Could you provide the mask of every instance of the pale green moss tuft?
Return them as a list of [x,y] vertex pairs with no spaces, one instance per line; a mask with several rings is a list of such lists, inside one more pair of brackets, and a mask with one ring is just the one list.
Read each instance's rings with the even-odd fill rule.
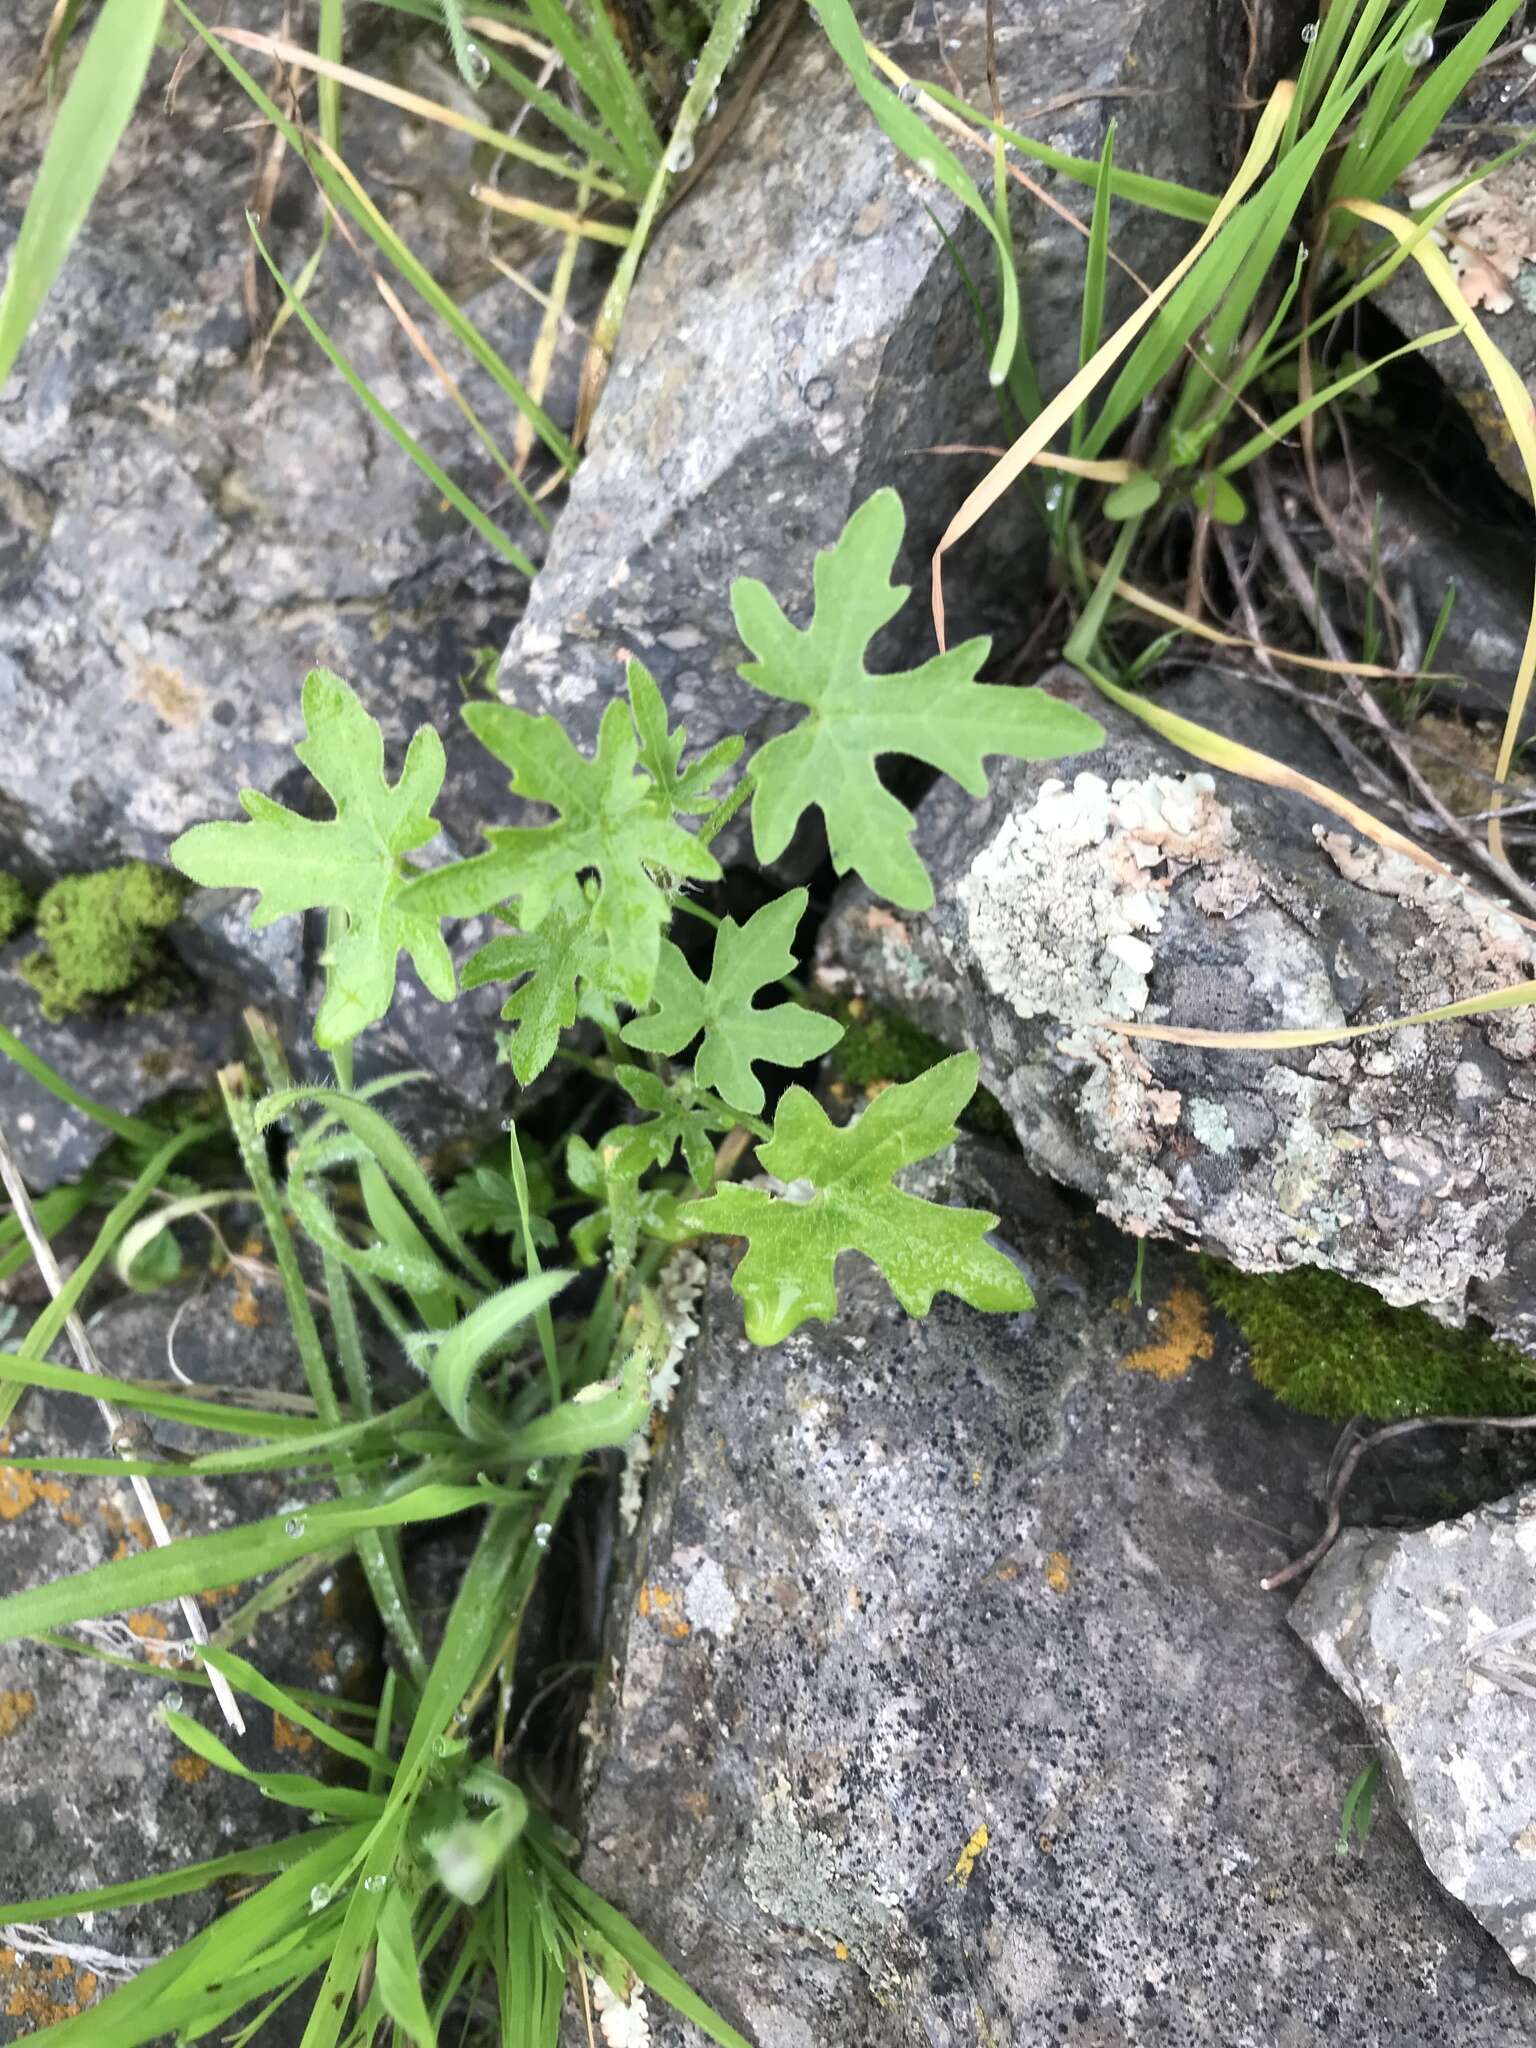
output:
[[95,873],[64,877],[43,893],[35,912],[36,932],[45,949],[29,957],[22,971],[39,996],[45,1015],[57,1020],[104,998],[126,999],[131,1007],[156,1007],[167,998],[167,964],[160,947],[161,935],[179,914],[187,885],[171,872],[138,860]]
[[1307,1267],[1280,1274],[1247,1274],[1207,1257],[1201,1261],[1210,1298],[1237,1326],[1249,1346],[1251,1369],[1259,1382],[1292,1408],[1340,1422],[1356,1415],[1387,1421],[1422,1414],[1516,1414],[1536,1411],[1536,1361],[1472,1328],[1449,1330],[1420,1309],[1394,1309],[1369,1288],[1322,1269]]
[[9,940],[29,922],[33,914],[33,903],[30,894],[18,879],[0,871],[0,945]]

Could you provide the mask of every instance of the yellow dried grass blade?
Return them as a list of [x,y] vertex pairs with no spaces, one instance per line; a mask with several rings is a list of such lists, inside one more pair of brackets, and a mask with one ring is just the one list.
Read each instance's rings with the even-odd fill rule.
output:
[[[1532,497],[1536,502],[1536,409],[1521,377],[1491,338],[1463,293],[1448,258],[1429,237],[1430,222],[1417,223],[1375,202],[1355,198],[1341,203],[1342,209],[1387,231],[1414,261],[1464,332],[1486,372],[1526,470]],[[1536,594],[1534,590],[1532,607],[1495,770],[1487,837],[1490,851],[1501,861],[1508,861],[1498,814],[1536,675]]]
[[[1035,466],[1099,482],[1120,484],[1140,475],[1150,474],[1124,458],[1086,458],[1046,451],[1035,456]],[[996,459],[1006,455],[1007,450],[995,444],[950,443],[933,445],[920,452],[933,455],[982,455]]]
[[1197,261],[1262,174],[1282,134],[1295,90],[1294,81],[1281,81],[1269,99],[1245,157],[1202,234],[1187,253],[1043,410],[963,503],[936,546],[931,565],[933,618],[940,648],[945,645],[942,563],[945,552],[967,534],[1016,482],[1130,346]]
[[1120,578],[1115,584],[1115,594],[1141,612],[1209,644],[1259,654],[1271,660],[1326,674],[1343,674],[1386,680],[1400,684],[1438,681],[1456,684],[1463,679],[1451,671],[1420,670],[1411,673],[1363,661],[1343,661],[1297,652],[1222,630]]
[[1230,1050],[1278,1050],[1310,1048],[1419,1025],[1438,1023],[1536,1003],[1536,979],[1420,1012],[1365,1025],[1289,1030],[1238,1032],[1103,1020],[1097,1028],[1134,1038],[1154,1040],[1186,1046]]
[[619,225],[598,221],[549,205],[503,193],[490,186],[478,183],[470,187],[470,198],[492,209],[570,235],[580,236],[621,248],[627,247],[632,239],[632,230]]
[[1274,758],[1171,711],[1152,700],[1125,689],[1103,675],[1084,670],[1101,693],[1188,754],[1222,770],[1303,796],[1386,849],[1401,854],[1435,876],[1458,881],[1451,868],[1405,835],[1381,821],[1341,793]]
[[452,108],[344,64],[333,63],[284,38],[229,26],[209,29],[209,34],[221,41],[258,51],[286,64],[363,93],[419,117],[454,130],[573,183],[584,179],[591,188],[618,200],[628,197],[621,186],[569,161],[465,115]]

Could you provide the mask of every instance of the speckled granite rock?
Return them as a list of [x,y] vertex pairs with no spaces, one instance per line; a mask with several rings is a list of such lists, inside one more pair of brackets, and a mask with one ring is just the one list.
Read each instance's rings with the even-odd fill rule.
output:
[[[1231,776],[1206,774],[1138,723],[1096,703],[1109,737],[1102,753],[1042,768],[1004,767],[981,805],[941,783],[922,805],[917,842],[936,878],[936,911],[898,917],[851,888],[821,936],[825,976],[856,981],[948,1043],[975,1047],[1032,1163],[1089,1194],[1122,1228],[1177,1234],[1252,1270],[1321,1263],[1454,1322],[1474,1311],[1512,1340],[1536,1348],[1536,1015],[1528,1008],[1309,1051],[1231,1053],[1127,1039],[1094,1027],[1106,1017],[1238,1030],[1339,1025],[1418,1011],[1536,975],[1536,936],[1462,890],[1370,845],[1303,800]],[[1198,675],[1162,691],[1163,703],[1330,780],[1338,770],[1304,719],[1215,675]]]
[[[1032,2048],[1050,2041],[1068,2048],[1308,2048],[1334,2037],[1367,2048],[1518,2048],[1536,2025],[1536,1997],[1429,1875],[1388,1808],[1361,1860],[1335,1857],[1341,1803],[1362,1761],[1354,1718],[1286,1627],[1284,1598],[1260,1593],[1259,1577],[1310,1538],[1333,1431],[1280,1410],[1246,1377],[1183,1257],[1152,1248],[1146,1284],[1155,1322],[1114,1299],[1130,1273],[1130,1247],[1021,1177],[968,1152],[953,1193],[992,1205],[1034,1276],[1040,1306],[1029,1317],[988,1318],[941,1299],[929,1321],[909,1322],[868,1269],[844,1260],[844,1319],[762,1353],[747,1348],[721,1258],[693,1363],[672,1413],[614,1630],[615,1679],[601,1720],[584,1869],[761,2048]],[[651,2004],[657,2048],[701,2039]]]
[[[17,2040],[111,1985],[111,1971],[19,1951],[4,1925],[8,1900],[117,1882],[275,1836],[298,1818],[239,1781],[197,1765],[154,1712],[167,1686],[100,1662],[27,1642],[0,1645],[0,2043]],[[28,1474],[5,1465],[0,1453],[0,1592],[78,1571],[137,1547],[144,1532],[127,1481]],[[318,1574],[287,1607],[258,1625],[251,1655],[279,1681],[340,1692],[378,1682],[368,1597],[334,1572]],[[175,1328],[175,1362],[194,1381],[298,1390],[303,1380],[276,1291],[239,1291],[229,1279],[214,1283],[187,1306]],[[208,1922],[219,1901],[196,1895],[78,1921],[51,1921],[45,1931],[57,1940],[120,1957],[155,1957]],[[92,1331],[105,1360],[129,1376],[165,1378],[168,1333],[180,1296],[121,1300]],[[157,1481],[174,1532],[207,1530],[278,1510],[285,1496],[280,1478],[233,1482]],[[21,1404],[2,1441],[13,1454],[100,1455],[105,1436],[94,1406],[66,1396],[33,1394]],[[98,1646],[163,1663],[186,1632],[174,1604],[71,1631]],[[238,1753],[256,1769],[307,1770],[317,1765],[314,1738],[252,1706]],[[183,1707],[211,1727],[223,1728],[208,1692],[182,1686]],[[245,1592],[203,1602],[212,1617],[233,1612]],[[173,1425],[159,1427],[165,1443],[187,1440]],[[288,2041],[283,2021],[261,2040]]]
[[[238,999],[189,1007],[180,1005],[132,1016],[114,1009],[48,1022],[19,968],[35,945],[26,935],[0,951],[0,1022],[88,1097],[122,1113],[131,1115],[170,1092],[212,1087],[220,1065],[239,1055],[243,1037]],[[55,1098],[19,1066],[0,1053],[0,1123],[30,1186],[38,1192],[81,1175],[111,1141],[111,1133],[95,1120]]]
[[[981,468],[976,458],[934,458],[933,444],[997,440],[997,409],[971,309],[925,207],[955,234],[976,277],[991,276],[989,247],[944,187],[920,179],[882,136],[813,22],[795,30],[697,201],[684,204],[647,252],[585,463],[502,670],[502,694],[528,708],[554,712],[591,746],[605,700],[622,686],[621,648],[641,654],[700,746],[732,732],[766,736],[779,712],[734,675],[742,656],[726,600],[734,576],[760,576],[801,624],[809,608],[812,560],[872,489],[894,483],[909,511],[907,569],[920,563]],[[1118,121],[1117,160],[1201,185],[1214,181],[1211,55],[1216,11],[1184,0],[1099,0],[1090,9],[1053,0],[1000,0],[995,10],[999,86],[1010,115],[1070,153],[1096,158],[1109,113]],[[1055,389],[1077,365],[1082,238],[1018,194],[1025,318],[1043,389]],[[957,81],[985,101],[985,8],[976,0],[946,0],[914,11],[907,0],[860,7],[862,28],[916,73]],[[1030,623],[1019,597],[1039,580],[1041,541],[1017,516],[1001,518],[967,548],[953,581],[953,631],[994,630],[1014,640]],[[917,606],[880,641],[892,664],[932,651],[931,631]],[[1187,243],[1186,230],[1139,220],[1138,264],[1149,270]],[[1148,86],[1150,95],[1095,101],[1091,87]],[[1030,121],[1027,109],[1076,94],[1074,102]],[[1081,187],[1061,186],[1058,196],[1085,211]]]
[[[256,382],[243,292],[254,165],[244,97],[210,57],[191,66],[166,112],[171,53],[162,53],[111,174],[0,398],[0,860],[32,881],[130,855],[157,858],[184,826],[236,812],[237,789],[252,784],[302,808],[322,800],[294,758],[303,674],[322,662],[354,683],[397,749],[423,720],[443,733],[451,768],[439,814],[465,849],[505,803],[505,771],[473,743],[458,716],[469,671],[505,640],[525,598],[526,580],[475,536],[359,404],[295,322],[280,336]],[[526,362],[543,309],[483,261],[483,209],[464,207],[473,145],[356,95],[347,111],[347,154],[416,253],[456,292],[511,363]],[[315,312],[381,397],[536,558],[541,539],[397,325],[362,264],[335,238],[310,299]],[[200,972],[230,971],[263,1000],[304,987],[320,941],[297,917],[252,940],[236,914],[188,935]],[[366,66],[431,95],[465,97],[432,37],[372,14],[348,24]],[[33,102],[0,117],[0,253],[13,238],[35,171],[49,109]],[[320,213],[306,173],[289,163],[267,228],[277,260],[294,275],[314,248]],[[7,98],[30,73],[52,0],[18,0],[0,12],[0,78]],[[464,1037],[434,1004],[434,1023],[400,1057],[445,1070],[450,1096],[472,1063]],[[463,387],[494,431],[511,436],[507,402],[471,366]],[[562,355],[550,408],[571,417],[579,342]],[[278,26],[281,5],[244,6],[242,24]],[[595,287],[583,270],[575,301],[580,311]],[[471,1072],[470,1093],[484,1101],[485,1074]]]
[[1491,1644],[1489,1640],[1518,1624],[1535,1625],[1536,1491],[1528,1490],[1469,1515],[1412,1533],[1347,1530],[1312,1576],[1292,1611],[1292,1625],[1361,1712],[1379,1748],[1397,1803],[1434,1875],[1498,1939],[1522,1974],[1536,1979],[1536,1728],[1531,1695],[1530,1634]]

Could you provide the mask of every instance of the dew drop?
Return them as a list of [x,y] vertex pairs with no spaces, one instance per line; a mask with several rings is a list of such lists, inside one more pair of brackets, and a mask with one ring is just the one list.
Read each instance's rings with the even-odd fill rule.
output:
[[163,1696],[163,1704],[165,1711],[172,1713],[180,1713],[183,1708],[183,1697],[179,1691],[173,1689]]
[[1402,45],[1403,62],[1410,68],[1419,68],[1433,57],[1435,45],[1433,36],[1427,27],[1422,27],[1407,35]]
[[909,105],[914,104],[919,96],[919,90],[915,82],[909,79],[903,81],[898,90],[898,96],[905,103]]
[[528,1482],[532,1485],[538,1485],[543,1483],[545,1478],[545,1467],[542,1460],[537,1460],[529,1466],[527,1473]]
[[375,1873],[365,1879],[363,1889],[369,1893],[379,1893],[386,1889],[389,1881],[387,1875],[383,1873]]
[[713,120],[718,112],[719,106],[719,96],[718,92],[711,95],[703,114],[703,120],[708,121]]
[[309,1897],[309,1908],[312,1915],[324,1910],[331,1902],[333,1894],[328,1885],[321,1883],[312,1887]]
[[291,1516],[284,1522],[284,1533],[293,1540],[303,1536],[305,1529],[305,1523],[302,1517],[296,1516]]
[[1302,27],[1301,34],[1302,41],[1309,45],[1316,41],[1320,30],[1320,22],[1314,21]]
[[693,164],[695,157],[693,141],[685,136],[674,139],[667,152],[666,161],[666,169],[673,174],[680,174],[687,171]]
[[536,1546],[542,1550],[548,1548],[552,1534],[552,1524],[545,1522],[540,1522],[534,1527],[533,1538]]
[[683,75],[685,84],[691,85],[698,74],[698,59],[692,59],[686,64]]
[[470,82],[477,88],[483,85],[490,76],[491,66],[488,56],[477,44],[471,42],[466,45],[465,56],[467,70]]

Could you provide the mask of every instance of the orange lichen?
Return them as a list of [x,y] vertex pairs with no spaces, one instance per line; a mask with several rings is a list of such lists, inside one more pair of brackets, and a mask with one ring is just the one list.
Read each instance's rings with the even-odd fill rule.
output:
[[316,1747],[315,1738],[305,1730],[279,1713],[273,1713],[273,1738],[275,1748],[280,1751],[291,1751],[303,1754],[311,1753]]
[[690,1626],[684,1619],[667,1615],[665,1611],[674,1606],[675,1594],[661,1587],[642,1583],[636,1607],[643,1618],[655,1612],[662,1632],[680,1641],[691,1634]]
[[1172,1287],[1158,1315],[1159,1340],[1126,1356],[1122,1364],[1127,1371],[1150,1373],[1165,1382],[1185,1377],[1197,1360],[1209,1359],[1214,1353],[1214,1339],[1209,1326],[1205,1296],[1187,1281],[1180,1280]]
[[1044,1569],[1044,1578],[1049,1588],[1059,1595],[1065,1595],[1070,1588],[1072,1568],[1070,1559],[1064,1551],[1056,1550],[1049,1554]]
[[969,1838],[946,1882],[958,1885],[962,1890],[968,1885],[978,1859],[989,1846],[990,1834],[987,1824],[981,1823]]
[[9,1466],[0,1466],[0,1520],[12,1521],[42,1500],[57,1508],[62,1507],[69,1499],[68,1489],[62,1482]]
[[834,1954],[837,1960],[841,1962],[848,1960],[850,1952],[846,1944],[840,1940],[834,1944]]
[[29,1690],[0,1691],[0,1738],[9,1737],[35,1712],[36,1703],[35,1695]]
[[262,1313],[255,1291],[247,1274],[243,1269],[237,1268],[235,1272],[235,1299],[230,1310],[231,1318],[241,1327],[254,1330],[262,1325]]
[[210,1767],[209,1762],[203,1757],[187,1753],[175,1758],[170,1767],[172,1775],[184,1784],[193,1785],[201,1782],[207,1777]]
[[[154,1538],[147,1522],[143,1517],[128,1515],[112,1501],[102,1503],[99,1511],[110,1535],[116,1538],[113,1561],[123,1560],[138,1551],[154,1548]],[[174,1510],[164,1506],[162,1510],[167,1523],[173,1518]]]
[[63,1957],[54,1958],[50,1967],[27,1961],[11,1947],[0,1947],[0,1974],[11,1980],[5,1992],[5,2016],[28,2023],[29,2028],[47,2028],[75,2016],[97,1987],[93,1974],[84,1972],[73,1988],[75,1997],[61,1996],[61,1984],[71,1976],[71,1964]]
[[127,1617],[127,1624],[131,1632],[141,1640],[159,1642],[168,1641],[170,1633],[167,1622],[148,1609],[132,1612]]

